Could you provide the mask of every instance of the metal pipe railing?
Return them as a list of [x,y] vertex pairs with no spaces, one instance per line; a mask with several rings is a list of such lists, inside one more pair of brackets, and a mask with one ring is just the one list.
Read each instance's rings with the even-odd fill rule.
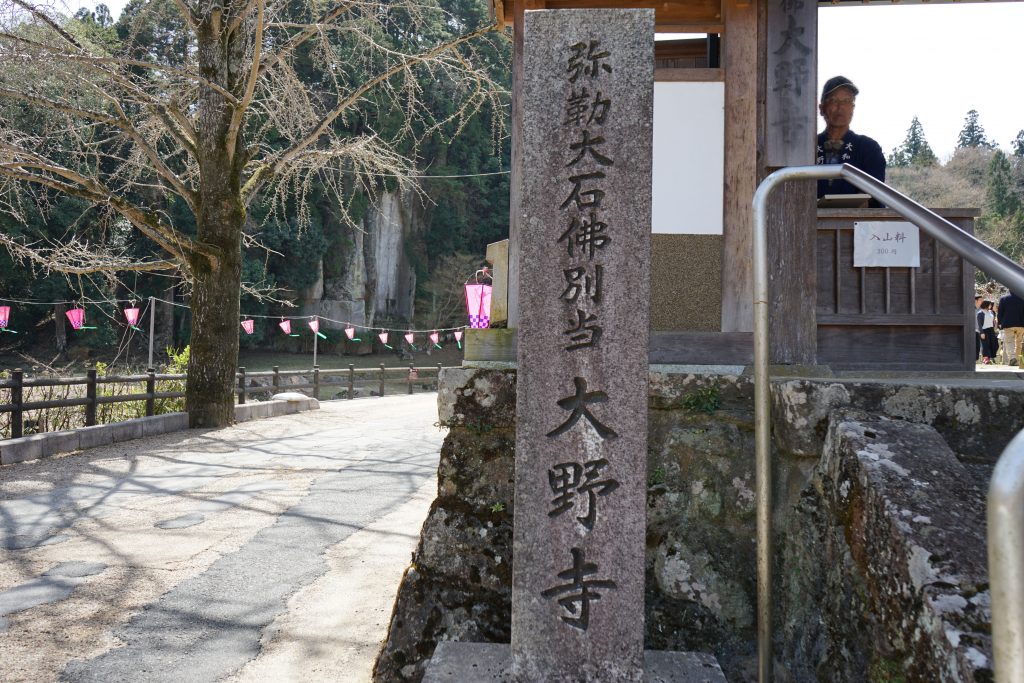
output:
[[995,678],[1000,683],[1024,681],[1024,430],[1005,448],[994,469],[989,487],[987,501],[987,537]]
[[[772,681],[772,572],[773,544],[771,523],[772,505],[772,478],[770,454],[770,413],[768,303],[767,220],[768,197],[775,187],[789,180],[818,180],[842,178],[904,217],[935,239],[1015,292],[1024,294],[1024,268],[1007,257],[911,199],[859,169],[843,164],[783,168],[767,176],[757,188],[753,199],[754,343],[754,371],[757,549],[757,603],[758,675],[760,683]],[[999,580],[1011,581],[1012,588],[999,590],[1013,591],[1015,603],[1002,628],[1008,632],[1009,643],[996,647],[997,671],[1000,652],[1011,652],[1018,658],[1016,668],[1009,661],[1002,665],[1012,672],[998,681],[1024,681],[1024,559],[1020,551],[1024,537],[1024,515],[1021,511],[1022,493],[1015,493],[1017,504],[1005,521],[1012,530],[997,538],[1002,550],[995,551],[990,543],[989,553],[1017,553],[999,571],[1013,571],[1012,578],[1001,575]],[[995,626],[996,576],[993,571],[990,581],[992,588],[994,642],[1000,637]],[[1015,469],[1024,472],[1024,454],[1012,458]],[[1010,446],[1024,452],[1024,440],[1019,433]],[[998,480],[998,467],[992,483]]]

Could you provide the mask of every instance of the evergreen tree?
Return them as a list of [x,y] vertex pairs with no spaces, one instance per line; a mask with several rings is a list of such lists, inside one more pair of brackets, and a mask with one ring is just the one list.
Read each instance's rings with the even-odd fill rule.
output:
[[958,138],[957,149],[972,147],[975,148],[991,148],[994,146],[987,138],[983,127],[979,121],[979,115],[977,110],[972,109],[966,114],[964,126],[960,133]]
[[1024,130],[1020,130],[1015,139],[1011,142],[1011,147],[1013,151],[1013,155],[1017,157],[1024,157]]
[[1012,169],[1009,159],[1001,150],[996,150],[991,159],[988,170],[989,180],[986,195],[986,208],[993,213],[1008,218],[1014,215],[1021,208],[1019,199],[1012,190]]
[[888,160],[888,165],[896,167],[923,166],[934,166],[938,160],[927,141],[921,124],[917,116],[915,115],[909,128],[905,139],[901,145],[894,149]]

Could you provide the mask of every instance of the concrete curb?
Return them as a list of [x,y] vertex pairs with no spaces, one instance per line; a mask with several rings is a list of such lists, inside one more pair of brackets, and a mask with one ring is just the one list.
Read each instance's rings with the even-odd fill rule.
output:
[[[138,418],[115,423],[81,428],[67,431],[36,434],[16,439],[0,440],[0,465],[7,465],[141,438],[188,429],[188,417],[186,413],[172,413],[157,416]],[[319,402],[315,399],[294,393],[276,394],[270,401],[235,406],[235,423],[319,409]]]

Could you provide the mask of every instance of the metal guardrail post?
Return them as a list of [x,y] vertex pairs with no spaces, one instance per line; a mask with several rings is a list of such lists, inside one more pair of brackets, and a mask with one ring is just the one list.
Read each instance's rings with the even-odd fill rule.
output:
[[238,397],[238,405],[245,405],[247,400],[246,393],[246,370],[244,366],[240,366],[238,369],[238,386],[239,390]]
[[1024,680],[1024,430],[1005,448],[993,471],[987,497],[987,535],[995,680],[999,683],[1015,683]]
[[384,379],[385,381],[385,364],[380,362],[379,366],[380,370],[379,383],[379,396],[382,397],[384,396],[385,388]]
[[354,364],[349,364],[348,369],[348,394],[347,398],[351,401],[354,397],[354,379],[355,375]]
[[[753,199],[754,342],[754,373],[757,546],[757,623],[758,679],[760,683],[769,683],[772,679],[772,574],[773,544],[771,523],[772,505],[772,479],[770,453],[770,392],[768,364],[769,358],[767,240],[767,198],[777,185],[790,180],[813,180],[842,178],[895,211],[965,259],[1014,291],[1024,292],[1024,268],[1002,254],[889,186],[857,168],[844,164],[783,168],[771,174],[758,186]],[[1024,587],[1014,594],[1016,612],[1007,618],[1007,628],[1011,630],[1016,643],[1024,642],[1021,632],[1024,628]],[[1018,550],[1014,572],[1024,572],[1024,560],[1019,555],[1024,536],[1018,523],[1013,549]],[[1024,680],[1024,670],[1011,669],[1012,673],[1004,680],[1016,682]],[[1024,450],[1020,434],[1012,443]],[[1017,648],[1024,663],[1024,646]],[[994,607],[997,598],[993,589],[992,599]],[[1024,573],[1017,582],[1024,584]],[[1024,524],[1024,516],[1018,522]]]
[[313,365],[313,398],[319,400],[320,386],[320,370],[318,365]]
[[413,363],[409,363],[409,371],[407,381],[408,394],[411,395],[413,394],[413,380],[416,379],[418,374]]
[[155,413],[155,398],[154,396],[156,387],[155,370],[152,366],[147,369],[146,388],[146,392],[149,396],[146,400],[146,416],[151,418]]
[[97,372],[95,367],[87,371],[86,397],[89,402],[85,405],[85,420],[86,426],[96,426],[97,396]]
[[12,371],[11,376],[15,384],[11,389],[11,400],[13,408],[11,415],[11,438],[21,438],[23,435],[23,412],[22,408],[23,400],[23,388],[24,374],[22,368],[18,368]]
[[776,186],[788,180],[805,179],[822,179],[840,177],[840,166],[808,166],[782,169],[771,174],[761,182],[755,193],[753,201],[753,249],[754,371],[756,514],[757,538],[756,556],[757,566],[757,631],[758,679],[760,683],[769,683],[772,679],[772,576],[773,542],[771,525],[772,503],[772,478],[770,454],[770,428],[771,424],[769,370],[769,287],[767,253],[767,200],[770,193]]
[[272,369],[273,375],[272,380],[272,384],[275,394],[279,390],[280,386],[280,381],[279,366],[273,366]]

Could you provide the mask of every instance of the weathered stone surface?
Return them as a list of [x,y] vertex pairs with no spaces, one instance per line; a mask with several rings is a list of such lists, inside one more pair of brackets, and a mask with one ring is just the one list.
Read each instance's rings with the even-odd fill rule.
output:
[[516,372],[508,370],[483,370],[468,368],[444,368],[440,374],[438,397],[439,419],[441,424],[452,427],[463,426],[481,432],[498,427],[515,427]]
[[962,461],[994,462],[1011,437],[1024,428],[1024,383],[1001,381],[986,383],[963,381],[938,382],[934,380],[909,381],[806,380],[773,381],[773,428],[776,442],[784,452],[815,458],[820,454],[828,422],[828,412],[834,408],[851,407],[895,418],[933,426]]
[[984,496],[937,432],[928,426],[884,419],[861,412],[837,411],[833,415],[819,469],[791,523],[781,576],[787,577],[783,616],[788,632],[779,642],[798,680],[862,681],[866,679],[879,680],[887,670],[898,673],[913,681],[991,681],[990,611],[984,539]]
[[375,664],[373,680],[377,683],[420,681],[438,640],[509,643],[510,634],[515,373],[485,370],[469,372],[446,369],[442,375],[439,404],[451,406],[441,410],[442,422],[451,425],[441,453],[438,474],[438,495],[424,524],[417,550],[400,586],[386,642]]
[[[713,651],[732,681],[753,681],[755,575],[752,382],[746,377],[689,371],[650,373],[645,610],[647,649]],[[820,460],[803,451],[815,442],[824,445],[829,420],[813,419],[776,429],[776,527],[779,533],[776,591],[780,598],[777,623],[786,625],[786,642],[775,645],[797,681],[857,681],[900,679],[902,661],[888,657],[894,646],[875,642],[881,618],[870,611],[868,583],[860,574],[840,523],[857,509],[849,499],[845,511],[823,503],[822,484],[810,486]],[[515,371],[462,369],[447,375],[443,392],[459,400],[457,424],[475,425],[451,429],[441,460],[437,509],[472,511],[478,520],[467,529],[484,529],[474,550],[460,545],[460,554],[477,554],[477,560],[459,558],[459,564],[487,566],[483,553],[510,555],[511,520],[505,494],[509,489],[512,469],[511,431],[499,429],[496,415],[508,426],[514,425]],[[425,574],[410,572],[400,594],[386,651],[400,653],[410,677],[379,677],[377,681],[418,680],[418,666],[451,631],[462,640],[508,642],[509,594],[496,591],[480,592],[482,609],[472,613],[469,587],[423,569]],[[785,413],[778,389],[784,384],[803,394],[794,404],[809,411],[822,394],[843,396],[833,385],[841,384],[850,404],[882,407],[884,398],[900,392],[894,383],[826,379],[775,381],[775,415]],[[1024,414],[1024,395],[1006,382],[968,389],[965,396],[990,396],[1011,421]],[[948,466],[909,468],[927,498],[933,491],[931,470],[951,471],[957,483],[969,487],[972,481],[953,459]],[[1001,432],[982,430],[977,453],[999,452],[1005,445]],[[943,538],[936,516],[929,525],[912,519],[929,513],[916,512],[907,523],[925,538]],[[431,551],[431,567],[457,563],[436,550]],[[452,626],[443,626],[446,600],[456,604]],[[960,532],[960,536],[983,542],[983,526]],[[947,556],[920,541],[935,564]],[[984,607],[984,593],[967,598],[972,609]],[[956,627],[964,644],[972,642],[971,627]],[[820,626],[818,612],[845,615]],[[966,496],[965,503],[981,515],[983,502]],[[873,543],[890,543],[886,525]],[[507,509],[491,517],[488,508],[497,502]],[[905,416],[906,403],[885,403]],[[470,631],[498,636],[462,637]],[[914,458],[933,446],[926,440]],[[941,435],[941,411],[933,414]],[[787,681],[786,672],[780,668],[776,680]],[[787,445],[802,444],[797,452],[787,452]],[[917,428],[903,420],[890,425]]]
[[644,503],[646,452],[653,85],[654,9],[580,9],[529,11],[524,18],[521,106],[521,187],[512,210],[519,235],[519,291],[517,423],[512,631],[513,677],[517,682],[641,681],[643,677]]

